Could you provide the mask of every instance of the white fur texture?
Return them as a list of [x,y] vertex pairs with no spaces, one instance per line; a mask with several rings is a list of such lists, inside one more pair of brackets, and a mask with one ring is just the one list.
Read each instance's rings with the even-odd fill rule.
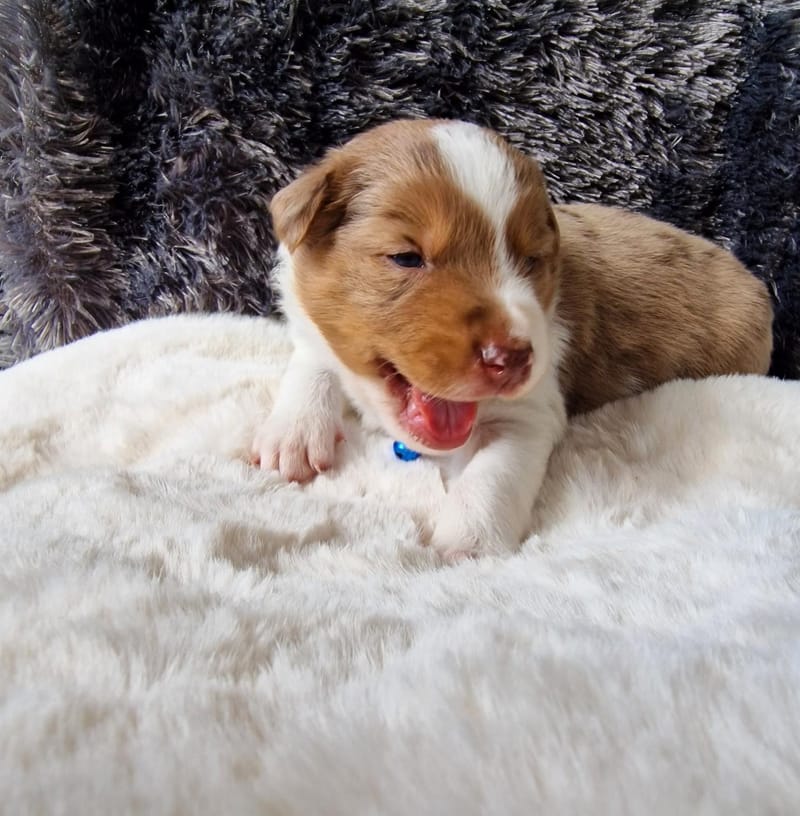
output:
[[11,814],[355,814],[794,813],[800,805],[800,385],[753,377],[674,383],[574,423],[552,462],[536,513],[537,531],[514,558],[482,558],[449,568],[419,543],[418,521],[443,494],[440,473],[431,461],[397,462],[383,436],[362,433],[350,418],[338,470],[301,489],[245,464],[254,430],[277,387],[290,348],[281,328],[264,321],[219,316],[169,319],[138,324],[42,356],[0,375],[0,812]]

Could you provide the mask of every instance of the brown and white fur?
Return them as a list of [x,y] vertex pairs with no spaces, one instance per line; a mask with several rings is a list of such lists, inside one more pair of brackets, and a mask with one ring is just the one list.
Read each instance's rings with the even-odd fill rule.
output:
[[[280,245],[277,277],[295,348],[272,413],[255,442],[254,459],[291,480],[304,481],[333,466],[345,395],[368,423],[424,453],[442,456],[450,475],[446,499],[432,523],[432,544],[449,556],[510,550],[522,540],[552,449],[563,433],[568,416],[644,390],[670,379],[732,373],[766,373],[770,361],[772,311],[765,287],[728,252],[703,239],[639,215],[595,205],[551,206],[539,166],[491,131],[458,121],[397,121],[366,132],[327,155],[274,197],[270,208]],[[425,419],[429,399],[441,398],[434,420]]]

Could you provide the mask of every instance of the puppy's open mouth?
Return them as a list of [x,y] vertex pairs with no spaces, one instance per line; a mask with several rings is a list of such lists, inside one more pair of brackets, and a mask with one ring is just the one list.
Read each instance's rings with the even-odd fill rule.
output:
[[397,417],[402,427],[416,440],[432,450],[451,450],[462,446],[470,437],[477,416],[478,402],[460,402],[438,398],[423,391],[411,383],[389,361],[380,361],[379,369],[389,391],[396,400],[399,406]]

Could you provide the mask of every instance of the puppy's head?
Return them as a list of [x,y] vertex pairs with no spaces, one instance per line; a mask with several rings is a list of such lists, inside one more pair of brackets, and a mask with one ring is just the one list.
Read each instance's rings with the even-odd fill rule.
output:
[[276,235],[291,255],[298,302],[328,343],[362,397],[377,412],[386,430],[411,446],[428,451],[448,450],[464,445],[471,433],[480,400],[492,397],[513,398],[532,388],[548,366],[550,352],[548,319],[558,284],[558,230],[538,165],[490,131],[458,121],[402,121],[380,126],[333,150],[273,198],[271,209]]

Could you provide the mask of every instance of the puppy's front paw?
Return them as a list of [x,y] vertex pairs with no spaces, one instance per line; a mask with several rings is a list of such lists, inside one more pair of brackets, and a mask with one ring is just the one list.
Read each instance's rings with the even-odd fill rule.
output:
[[440,553],[447,563],[456,563],[467,558],[473,558],[485,555],[506,555],[517,549],[520,544],[519,538],[510,532],[506,523],[494,517],[482,507],[468,507],[464,503],[448,497],[436,518],[431,539],[431,546]]
[[292,414],[277,409],[268,419],[258,434],[253,446],[251,461],[263,469],[277,470],[287,480],[302,483],[310,481],[317,475],[330,469],[334,464],[336,444],[344,438],[343,431],[339,418],[322,411],[307,410]]

